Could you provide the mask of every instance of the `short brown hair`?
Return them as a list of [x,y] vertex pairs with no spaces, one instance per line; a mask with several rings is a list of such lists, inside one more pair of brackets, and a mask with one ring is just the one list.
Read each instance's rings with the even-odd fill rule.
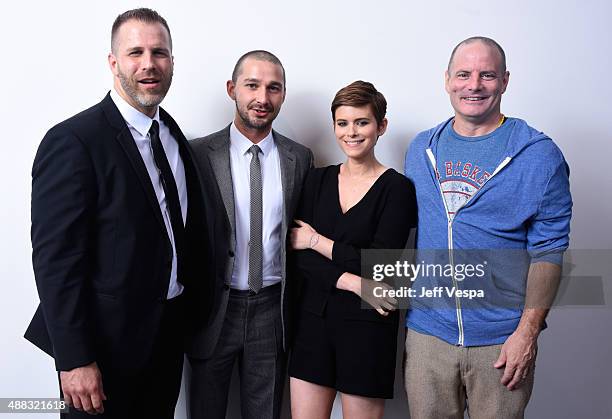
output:
[[111,33],[111,50],[115,52],[115,38],[120,26],[131,19],[147,23],[160,23],[167,31],[169,36],[170,46],[172,50],[172,40],[169,27],[166,20],[154,10],[147,8],[139,8],[135,9],[129,10],[117,16],[112,26]]
[[365,81],[358,80],[344,87],[337,92],[332,102],[331,107],[332,117],[335,122],[335,112],[338,107],[342,106],[361,107],[370,105],[373,113],[378,125],[382,124],[386,114],[387,104],[386,100],[383,94],[376,90],[373,84]]

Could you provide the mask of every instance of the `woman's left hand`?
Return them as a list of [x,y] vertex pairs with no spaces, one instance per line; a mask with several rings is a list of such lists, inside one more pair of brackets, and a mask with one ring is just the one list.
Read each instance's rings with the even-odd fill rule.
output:
[[299,225],[299,227],[291,228],[290,233],[290,245],[292,249],[297,250],[312,248],[311,247],[314,236],[318,233],[308,223],[295,219],[295,223]]

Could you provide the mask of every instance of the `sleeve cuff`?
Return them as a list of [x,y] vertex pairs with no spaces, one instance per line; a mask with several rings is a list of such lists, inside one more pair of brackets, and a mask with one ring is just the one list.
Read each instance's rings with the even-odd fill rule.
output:
[[542,262],[547,262],[555,264],[561,266],[563,265],[563,259],[564,251],[557,250],[547,253],[541,253],[536,255],[532,255],[531,264]]

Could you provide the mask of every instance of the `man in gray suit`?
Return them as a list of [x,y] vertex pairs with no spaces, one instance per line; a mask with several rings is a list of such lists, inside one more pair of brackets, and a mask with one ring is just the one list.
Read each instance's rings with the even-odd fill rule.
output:
[[214,270],[215,300],[209,326],[195,334],[188,351],[192,370],[190,404],[191,418],[225,418],[232,368],[238,359],[242,418],[278,418],[283,391],[290,318],[289,304],[293,279],[287,278],[286,257],[286,239],[299,199],[303,181],[313,162],[311,151],[272,130],[272,123],[280,111],[286,92],[284,68],[276,56],[266,51],[247,52],[238,61],[226,86],[229,97],[237,103],[234,121],[223,130],[193,141],[192,145],[203,176],[205,199],[215,207],[214,238],[215,266]]

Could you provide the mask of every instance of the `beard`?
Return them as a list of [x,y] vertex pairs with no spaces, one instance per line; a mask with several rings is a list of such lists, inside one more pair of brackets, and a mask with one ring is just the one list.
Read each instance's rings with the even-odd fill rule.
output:
[[169,77],[164,77],[162,74],[156,73],[150,75],[160,79],[160,85],[159,92],[155,93],[150,92],[146,93],[139,90],[139,84],[134,77],[129,77],[123,73],[119,68],[118,71],[118,77],[123,91],[137,104],[144,108],[148,108],[157,106],[162,102],[168,91],[172,80],[172,72],[169,73]]
[[249,106],[242,108],[236,100],[236,109],[239,116],[241,120],[246,128],[256,130],[260,130],[269,128],[276,117],[277,114],[271,106],[264,107],[269,113],[267,118],[250,118],[248,112]]

